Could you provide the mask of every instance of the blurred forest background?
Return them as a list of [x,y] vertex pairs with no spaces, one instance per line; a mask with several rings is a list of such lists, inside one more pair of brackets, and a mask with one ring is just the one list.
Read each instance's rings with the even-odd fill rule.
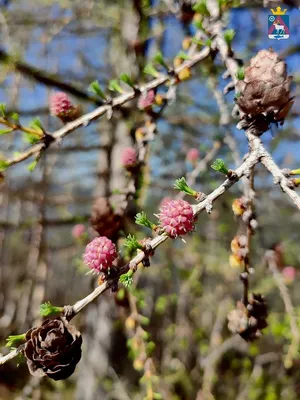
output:
[[[280,294],[277,280],[287,286],[298,331],[300,326],[300,293],[297,289],[300,273],[300,214],[263,168],[258,165],[255,178],[256,196],[255,206],[259,226],[253,241],[251,257],[255,272],[250,279],[251,291],[263,293],[269,304],[268,325],[261,339],[249,344],[227,329],[227,315],[243,294],[238,270],[229,266],[230,243],[240,226],[231,209],[232,201],[243,194],[240,182],[217,201],[211,214],[200,215],[195,233],[182,240],[169,241],[157,250],[149,269],[140,271],[128,295],[123,288],[116,294],[107,292],[75,318],[74,323],[83,334],[83,355],[74,375],[67,380],[58,382],[30,377],[25,363],[13,361],[0,367],[0,399],[24,399],[133,400],[159,398],[166,399],[291,400],[300,398],[300,375],[299,334],[293,337],[290,318]],[[30,160],[7,169],[0,191],[0,351],[5,354],[5,339],[10,335],[24,332],[39,322],[39,305],[47,300],[56,305],[72,304],[89,293],[97,283],[81,261],[86,239],[76,239],[71,231],[77,223],[83,224],[90,239],[96,235],[89,225],[92,205],[99,196],[111,196],[125,189],[128,182],[120,161],[122,149],[133,144],[136,130],[145,123],[145,114],[133,101],[114,113],[111,119],[104,117],[86,127],[78,129],[59,144],[49,147],[32,173],[26,168]],[[49,114],[49,95],[58,90],[69,94],[75,104],[80,104],[84,113],[96,108],[95,98],[88,90],[89,84],[97,78],[102,88],[107,88],[108,82],[126,72],[138,83],[148,81],[142,70],[160,49],[169,64],[183,47],[183,40],[196,34],[191,8],[176,0],[59,0],[0,1],[0,103],[6,103],[7,109],[18,113],[24,126],[38,116],[47,130],[54,131],[63,124]],[[119,240],[120,250],[125,236],[130,232],[141,238],[150,233],[134,224],[134,213],[143,209],[150,216],[157,212],[162,198],[176,196],[173,186],[174,180],[190,173],[195,166],[187,158],[188,149],[199,148],[202,163],[193,188],[208,194],[222,182],[222,176],[209,167],[220,156],[232,169],[248,150],[244,133],[235,129],[236,121],[222,124],[217,98],[225,99],[231,114],[235,94],[229,93],[223,98],[222,92],[228,81],[222,77],[225,68],[218,54],[213,62],[207,59],[192,69],[192,78],[178,85],[176,96],[167,105],[157,120],[139,195],[128,210]],[[290,38],[286,40],[270,40],[267,36],[269,8],[279,4],[272,2],[242,2],[237,8],[237,2],[224,2],[230,5],[224,12],[224,25],[236,32],[231,44],[236,56],[246,63],[261,49],[272,47],[286,60],[289,73],[294,76],[293,93],[296,97],[300,89],[300,10],[286,5],[290,19]],[[300,103],[296,101],[283,127],[275,127],[263,135],[263,142],[281,168],[296,168],[300,166]],[[26,148],[21,132],[0,136],[0,155],[6,158]],[[278,279],[269,271],[264,260],[266,249],[276,248],[280,262]],[[131,317],[133,307],[144,317],[139,331]],[[291,345],[294,346],[290,365],[283,364]],[[295,275],[284,276],[284,266],[294,267]],[[140,348],[147,353],[146,361],[140,358]]]

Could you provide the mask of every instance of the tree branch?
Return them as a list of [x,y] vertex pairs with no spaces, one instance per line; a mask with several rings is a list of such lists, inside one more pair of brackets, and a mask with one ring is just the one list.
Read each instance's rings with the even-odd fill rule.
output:
[[262,153],[261,162],[265,167],[272,175],[274,178],[274,183],[279,184],[283,192],[285,192],[291,199],[296,206],[300,209],[300,197],[294,189],[292,182],[287,178],[285,176],[281,170],[274,161],[269,153],[264,149],[263,145],[261,145],[261,149]]
[[[258,150],[261,154],[261,162],[274,177],[274,182],[279,184],[282,190],[289,196],[296,206],[300,209],[300,198],[293,188],[292,184],[284,175],[278,166],[277,166],[272,157],[267,151],[257,136],[259,133],[255,126],[249,127],[245,133],[249,142],[250,149],[254,142],[258,145]],[[208,4],[211,16],[217,20],[211,27],[212,34],[215,34],[215,43],[217,50],[219,50],[220,55],[230,75],[234,85],[237,83],[237,79],[236,75],[239,69],[239,65],[232,52],[225,40],[222,29],[222,22],[220,18],[218,2],[215,0],[211,0]],[[258,144],[258,139],[260,143]]]
[[290,325],[292,336],[292,340],[290,344],[288,352],[285,358],[284,363],[285,367],[288,368],[292,367],[294,359],[298,353],[298,349],[300,344],[300,333],[293,305],[287,288],[284,282],[283,278],[278,269],[276,261],[276,254],[272,249],[266,252],[265,260],[266,259],[268,266],[273,275],[273,277],[278,288],[283,301],[285,306],[285,308],[290,320]]
[[16,357],[23,351],[24,347],[24,345],[22,345],[8,353],[7,355],[0,357],[0,365],[2,365],[8,361]]
[[[194,215],[196,216],[205,210],[209,213],[212,209],[212,203],[216,200],[238,181],[241,177],[249,174],[251,169],[259,160],[259,154],[255,148],[249,154],[245,161],[235,170],[236,174],[235,179],[227,179],[201,202],[193,206]],[[102,294],[113,285],[119,276],[125,273],[130,269],[135,270],[137,265],[144,260],[147,255],[142,251],[133,257],[129,263],[123,266],[118,270],[118,274],[113,276],[113,278],[109,279],[95,289],[94,291],[84,298],[78,301],[72,306],[66,306],[65,311],[69,320],[71,319]],[[164,234],[161,234],[152,239],[150,243],[151,248],[154,250],[170,238]],[[7,354],[7,356],[0,358],[0,364],[5,362],[13,358],[18,354],[13,351],[9,358]]]
[[[105,104],[86,114],[67,124],[63,127],[54,132],[49,134],[54,139],[50,144],[50,145],[56,142],[60,142],[65,137],[80,127],[85,127],[102,116],[109,112],[113,112],[113,109],[126,103],[138,97],[140,92],[148,91],[148,90],[156,88],[166,83],[170,80],[170,77],[166,75],[160,75],[160,76],[146,84],[139,87],[137,90],[122,94],[113,99],[110,104]],[[45,143],[40,143],[31,147],[14,158],[7,160],[10,166],[21,162],[32,156],[40,154],[45,148]],[[210,48],[206,47],[203,49],[173,71],[177,74],[185,68],[190,68],[192,67],[209,56],[210,52]]]
[[62,81],[56,78],[56,74],[54,75],[45,72],[31,65],[19,60],[14,59],[13,57],[4,50],[0,48],[0,62],[10,65],[19,72],[28,78],[45,85],[53,87],[64,91],[79,98],[79,99],[91,101],[96,104],[101,104],[101,101],[94,96],[90,95],[83,90],[71,84]]

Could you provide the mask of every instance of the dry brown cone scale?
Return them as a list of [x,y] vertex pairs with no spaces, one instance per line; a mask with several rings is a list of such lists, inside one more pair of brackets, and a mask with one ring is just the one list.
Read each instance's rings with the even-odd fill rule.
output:
[[47,376],[54,380],[60,380],[65,379],[72,375],[77,365],[81,358],[81,352],[82,338],[80,332],[64,318],[49,319],[45,320],[40,326],[30,329],[26,334],[26,340],[24,352],[29,370],[32,375],[39,377]]
[[282,122],[287,115],[293,103],[293,97],[290,96],[290,87],[293,76],[288,76],[286,63],[279,58],[278,54],[271,49],[259,51],[250,61],[250,65],[245,70],[243,79],[238,81],[236,87],[237,91],[236,102],[239,109],[241,118],[248,119],[255,119],[264,116],[269,123],[274,122]]
[[252,294],[249,301],[247,305],[243,304],[240,300],[237,304],[237,308],[229,312],[228,317],[228,327],[230,331],[234,333],[238,333],[244,340],[249,341],[253,341],[261,337],[262,333],[262,329],[267,328],[268,307],[265,299],[263,295],[259,294]]

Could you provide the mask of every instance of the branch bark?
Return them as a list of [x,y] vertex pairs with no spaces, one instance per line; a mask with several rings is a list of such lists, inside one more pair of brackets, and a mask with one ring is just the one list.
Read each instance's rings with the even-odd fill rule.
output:
[[[274,177],[274,183],[279,184],[283,192],[285,192],[291,199],[298,209],[300,209],[300,197],[293,188],[291,183],[284,175],[271,156],[266,150],[258,137],[260,131],[254,126],[247,128],[245,133],[249,143],[250,149],[254,144],[258,145],[258,150],[261,154],[260,161]],[[215,45],[230,75],[235,87],[237,79],[236,75],[239,69],[239,65],[232,52],[225,40],[222,29],[222,22],[220,18],[219,6],[217,0],[212,0],[207,4],[212,17],[217,21],[211,25],[211,31],[215,36]]]
[[[65,137],[80,127],[87,127],[91,122],[96,120],[107,113],[112,113],[114,109],[138,97],[140,92],[148,91],[148,90],[156,88],[168,82],[171,78],[167,75],[160,75],[160,76],[146,84],[141,86],[137,90],[122,94],[112,99],[111,104],[105,104],[88,113],[65,125],[65,126],[50,134],[54,140],[50,143],[50,145],[56,142],[59,142]],[[37,155],[45,149],[45,143],[39,143],[31,147],[14,158],[7,160],[10,166],[21,162],[35,155]],[[206,47],[197,53],[191,58],[174,70],[175,74],[177,74],[185,68],[190,68],[208,57],[210,53],[210,49]]]
[[289,347],[288,352],[285,358],[284,362],[285,368],[290,368],[293,364],[294,359],[298,353],[298,349],[300,344],[300,333],[294,308],[287,288],[284,282],[283,278],[278,269],[276,261],[276,253],[272,250],[268,250],[265,257],[269,268],[273,275],[273,277],[278,288],[283,301],[285,306],[285,308],[290,320],[290,326],[292,334],[292,340]]
[[[259,153],[254,147],[244,162],[236,170],[236,175],[235,179],[227,179],[201,202],[193,206],[195,217],[205,210],[209,213],[211,212],[213,203],[242,177],[249,174],[254,165],[258,163],[259,159]],[[68,319],[72,319],[76,315],[103,293],[110,288],[118,276],[114,276],[113,278],[105,282],[101,285],[97,287],[94,291],[84,298],[78,301],[72,306],[66,306],[65,308]],[[120,268],[117,275],[119,276],[127,272],[130,268],[134,270],[139,263],[143,261],[146,256],[144,252],[140,251],[135,257],[133,257],[129,263]],[[151,240],[150,244],[153,250],[154,250],[167,240],[170,238],[164,234],[161,234]],[[0,357],[0,364],[5,362],[15,357],[18,353],[13,351],[11,356]]]
[[70,94],[75,96],[80,99],[85,100],[91,101],[96,104],[102,104],[96,97],[90,95],[83,90],[71,84],[62,81],[56,78],[56,74],[55,76],[40,70],[31,65],[20,60],[15,59],[8,53],[4,50],[0,48],[0,62],[10,65],[16,70],[26,77],[42,84],[62,90]]

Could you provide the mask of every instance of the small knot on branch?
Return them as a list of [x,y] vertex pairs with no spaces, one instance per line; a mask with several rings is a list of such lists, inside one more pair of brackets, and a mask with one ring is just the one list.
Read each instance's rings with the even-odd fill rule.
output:
[[74,306],[69,305],[65,305],[67,306],[64,306],[63,310],[63,314],[66,319],[66,320],[70,321],[75,315],[75,313],[73,307]]

